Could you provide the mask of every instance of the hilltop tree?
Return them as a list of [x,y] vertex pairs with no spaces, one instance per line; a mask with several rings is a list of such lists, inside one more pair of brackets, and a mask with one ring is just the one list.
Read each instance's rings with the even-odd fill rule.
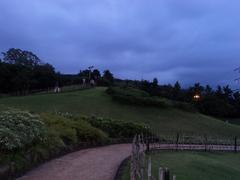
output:
[[80,70],[79,74],[78,75],[82,78],[89,78],[89,76],[90,70],[86,69],[87,70]]
[[113,84],[114,80],[113,74],[108,70],[105,70],[103,76],[103,78],[108,85],[109,85]]
[[174,86],[173,89],[173,99],[178,100],[180,99],[181,90],[181,86],[179,82],[177,81]]
[[97,80],[101,78],[101,74],[99,70],[98,69],[94,69],[92,73],[92,77],[96,80]]
[[3,60],[0,64],[0,88],[1,86],[0,93],[11,93],[20,95],[29,93],[33,91],[43,89],[47,89],[53,87],[56,80],[54,67],[49,64],[42,63],[40,59],[33,53],[29,51],[25,51],[20,49],[10,48],[7,52],[3,53]]
[[229,86],[229,85],[225,86],[223,88],[223,95],[226,101],[227,100],[228,100],[232,98],[232,94],[233,92]]
[[180,92],[181,90],[181,86],[179,82],[177,81],[174,86],[174,90]]
[[216,96],[220,98],[222,98],[223,94],[223,92],[222,87],[218,85],[217,88],[217,89],[215,93]]
[[158,86],[158,79],[156,78],[154,78],[152,83],[153,87],[153,88],[157,88]]
[[37,65],[40,65],[41,61],[35,54],[29,51],[27,51],[19,49],[11,48],[5,54],[3,51],[3,62],[5,62],[11,64],[21,65],[31,67],[33,67]]
[[205,95],[207,96],[211,96],[213,93],[213,89],[209,86],[211,85],[206,85],[205,90]]

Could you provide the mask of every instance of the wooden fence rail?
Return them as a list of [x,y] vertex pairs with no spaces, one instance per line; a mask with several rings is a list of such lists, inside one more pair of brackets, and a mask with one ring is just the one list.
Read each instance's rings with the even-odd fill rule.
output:
[[132,146],[131,165],[131,180],[176,180],[176,175],[170,177],[170,173],[168,168],[159,167],[159,172],[157,178],[152,175],[152,162],[150,156],[147,161],[145,152],[149,153],[153,152],[157,150],[189,150],[194,151],[192,150],[203,151],[228,151],[239,152],[240,148],[237,137],[227,138],[216,138],[204,136],[185,136],[178,134],[174,137],[175,136],[169,137],[161,137],[157,135],[154,135],[154,133],[150,133],[149,135],[136,135],[133,140]]
[[[131,165],[130,176],[131,176],[131,180],[146,180],[144,179],[151,180],[170,180],[170,173],[168,169],[169,168],[164,168],[160,167],[159,170],[158,176],[157,178],[152,175],[152,163],[151,158],[150,156],[146,162],[146,158],[145,152],[146,148],[146,143],[145,145],[143,136],[137,135],[139,136],[135,136],[132,145]],[[174,175],[171,180],[176,180],[176,176]]]

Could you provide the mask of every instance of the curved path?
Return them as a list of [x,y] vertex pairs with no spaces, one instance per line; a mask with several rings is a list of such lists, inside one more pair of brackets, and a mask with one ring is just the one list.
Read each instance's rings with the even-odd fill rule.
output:
[[[113,145],[102,147],[87,149],[72,153],[56,159],[50,161],[46,163],[31,171],[22,177],[17,180],[82,180],[113,180],[120,165],[123,160],[129,156],[130,156],[132,147],[131,144],[119,144],[117,145]],[[201,145],[179,144],[176,148],[176,144],[160,144],[162,145],[155,144],[151,144],[151,148],[155,149],[164,150],[172,150],[177,148],[180,150],[204,150],[204,149],[216,151],[233,151],[235,146],[221,145],[207,145],[209,146]],[[237,150],[240,151],[240,147],[238,145]]]
[[120,144],[118,145],[113,145],[102,147],[83,150],[69,154],[46,163],[31,171],[22,177],[17,180],[113,180],[118,169],[122,161],[130,155],[131,151],[131,144]]

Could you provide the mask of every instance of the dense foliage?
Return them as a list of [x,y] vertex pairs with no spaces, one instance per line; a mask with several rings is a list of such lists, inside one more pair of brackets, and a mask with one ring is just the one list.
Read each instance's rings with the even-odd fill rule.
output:
[[165,107],[167,106],[165,102],[161,99],[160,98],[152,97],[147,93],[143,91],[133,88],[125,88],[115,87],[111,87],[107,89],[107,93],[111,95],[113,99],[114,100],[118,101],[118,102],[130,104],[144,106],[152,106],[161,107]]
[[[16,174],[26,170],[48,159],[76,149],[96,145],[100,145],[124,141],[127,138],[131,138],[137,133],[146,133],[146,128],[144,125],[135,123],[130,123],[119,121],[114,121],[110,119],[106,119],[93,117],[83,117],[75,116],[70,113],[44,113],[39,115],[34,115],[28,112],[18,111],[2,111],[0,113],[0,179],[3,178],[9,177],[9,174]],[[5,170],[1,169],[4,164]]]
[[36,90],[41,90],[51,88],[55,86],[56,82],[56,76],[55,71],[53,66],[47,63],[43,63],[36,55],[31,52],[13,48],[4,53],[3,54],[3,61],[0,60],[0,93],[8,93],[21,95],[30,93]]
[[94,117],[96,116],[86,117],[79,117],[74,115],[70,113],[64,112],[66,113],[61,112],[57,112],[58,115],[66,118],[71,119],[78,122],[83,120],[84,121],[90,124],[94,127],[101,130],[108,135],[109,138],[117,138],[115,139],[127,138],[132,139],[136,134],[140,134],[145,133],[143,134],[149,133],[149,128],[147,125],[140,123],[138,123],[115,120],[108,118]]
[[87,122],[80,118],[67,118],[62,116],[51,114],[42,114],[41,116],[43,120],[47,126],[49,131],[50,132],[54,134],[63,141],[65,145],[70,145],[79,144],[79,142],[102,142],[106,140],[107,136],[103,131],[92,126]]
[[[177,106],[186,108],[187,105],[190,109],[189,103],[195,106],[200,112],[205,114],[210,115],[217,117],[228,117],[233,118],[240,117],[240,92],[232,90],[229,86],[219,86],[215,89],[209,85],[203,86],[199,83],[194,84],[194,85],[187,88],[182,88],[178,81],[172,86],[171,84],[167,85],[158,85],[158,81],[155,77],[152,82],[144,80],[140,81],[122,80],[117,80],[117,85],[123,87],[133,87],[144,91],[148,93],[152,97],[163,97],[174,101],[188,103],[186,106],[181,103],[177,103]],[[199,97],[197,100],[193,97],[197,95]]]
[[100,86],[108,86],[114,84],[114,78],[112,73],[108,70],[104,71],[102,77],[99,70],[95,69],[92,71],[87,69],[82,71],[78,74],[66,74],[56,73],[54,67],[48,63],[44,63],[38,56],[31,52],[19,49],[11,48],[6,52],[2,53],[3,56],[2,61],[0,58],[0,94],[5,94],[24,95],[40,91],[52,90],[56,86],[63,86],[78,85],[82,84],[84,78],[86,83],[90,83],[90,80],[95,80],[95,83]]
[[170,107],[180,109],[184,111],[192,112],[196,112],[197,111],[195,107],[191,104],[186,102],[182,102],[173,100],[168,100],[168,99],[156,96],[150,96],[150,94],[142,90],[136,88],[130,87],[109,87],[106,92],[112,96],[112,99],[121,103],[123,103],[131,105],[148,106],[164,108],[168,108]]
[[150,132],[148,132],[148,128],[146,125],[137,123],[122,121],[118,121],[110,119],[104,118],[91,117],[89,118],[85,118],[91,125],[102,130],[108,134],[110,138],[128,138],[132,139],[136,134],[145,134]]
[[0,113],[0,150],[6,151],[8,150],[12,151],[13,150],[24,148],[27,146],[31,146],[35,143],[43,142],[45,138],[46,134],[46,131],[44,123],[40,120],[39,116],[35,115],[33,115],[27,112],[13,111],[5,111]]

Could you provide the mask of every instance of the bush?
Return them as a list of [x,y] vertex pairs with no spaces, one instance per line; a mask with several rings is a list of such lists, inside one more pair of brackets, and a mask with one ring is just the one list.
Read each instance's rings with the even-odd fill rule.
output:
[[209,97],[205,98],[200,102],[196,104],[201,113],[202,113],[213,116],[218,117],[234,117],[234,116],[237,112],[237,110],[233,106],[222,99],[219,99],[215,97]]
[[17,111],[3,111],[5,112],[0,112],[0,150],[9,151],[15,150],[16,149],[20,149],[30,145],[44,141],[46,133],[46,128],[44,124],[37,115],[33,115],[27,112]]
[[140,124],[131,122],[117,121],[109,119],[103,118],[91,117],[89,118],[85,118],[86,122],[87,121],[93,126],[102,130],[108,134],[110,138],[132,138],[137,134],[146,134],[148,131],[147,126],[143,124]]
[[150,97],[150,95],[146,92],[139,89],[128,87],[111,87],[109,88],[105,91],[109,94],[119,94],[129,96],[133,96],[137,97],[135,96],[142,97]]
[[[87,122],[80,118],[67,118],[62,115],[61,116],[52,114],[42,114],[41,116],[48,127],[48,129],[52,131],[53,135],[55,132],[55,136],[61,138],[66,145],[74,144],[78,144],[80,142],[101,142],[106,140],[107,139],[107,135],[102,131],[94,127],[93,127]],[[69,115],[69,117],[73,117],[71,116]]]
[[144,106],[152,106],[165,108],[167,105],[164,101],[157,97],[150,97],[149,94],[141,90],[136,89],[132,88],[128,88],[110,87],[112,88],[108,88],[106,92],[112,96],[113,100],[115,100],[122,103],[137,105]]

